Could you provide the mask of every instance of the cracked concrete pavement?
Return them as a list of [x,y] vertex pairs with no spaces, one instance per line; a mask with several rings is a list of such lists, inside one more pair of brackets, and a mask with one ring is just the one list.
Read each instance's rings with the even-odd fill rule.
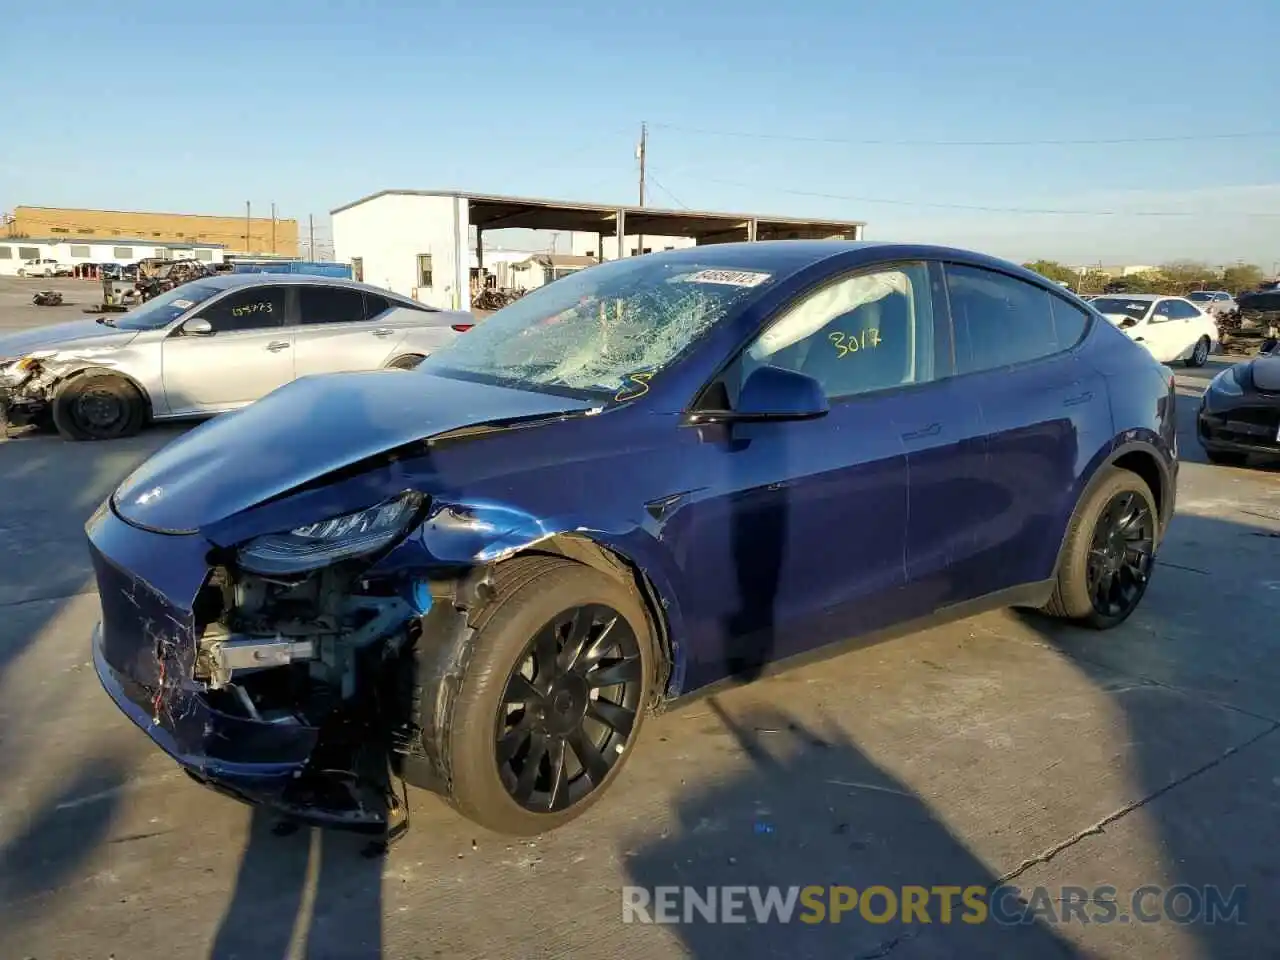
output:
[[[113,709],[92,675],[86,641],[98,611],[80,524],[133,465],[178,432],[173,427],[114,444],[66,444],[53,437],[23,436],[0,444],[0,770],[0,956],[41,958],[294,957],[893,957],[1257,957],[1275,955],[1276,809],[1280,801],[1280,659],[1275,656],[1280,595],[1280,472],[1206,465],[1190,432],[1190,410],[1212,370],[1185,372],[1179,511],[1144,606],[1126,626],[1106,634],[1087,633],[1008,611],[844,655],[692,704],[649,723],[628,769],[609,796],[584,819],[543,839],[517,842],[479,832],[428,795],[411,794],[411,832],[382,860],[366,859],[354,837],[307,831],[278,836],[274,821],[190,783]],[[797,884],[996,886],[1005,881],[1021,888],[1114,885],[1122,899],[1143,884],[1248,887],[1247,924],[872,925],[854,916],[828,925],[624,925],[620,889],[625,885]],[[0,288],[0,327],[79,315],[78,308],[22,308],[29,286]]]

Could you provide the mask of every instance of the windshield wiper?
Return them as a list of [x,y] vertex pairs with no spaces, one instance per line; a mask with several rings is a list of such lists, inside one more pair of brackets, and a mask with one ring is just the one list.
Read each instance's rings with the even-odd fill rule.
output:
[[109,317],[101,316],[95,319],[97,323],[115,328],[116,324]]

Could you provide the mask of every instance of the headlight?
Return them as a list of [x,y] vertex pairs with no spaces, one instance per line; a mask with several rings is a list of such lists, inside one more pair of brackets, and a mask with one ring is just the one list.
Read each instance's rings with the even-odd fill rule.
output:
[[1209,390],[1228,396],[1243,396],[1243,390],[1238,378],[1237,367],[1233,366],[1222,371],[1209,383]]
[[400,537],[419,514],[423,496],[415,492],[406,492],[367,509],[299,527],[285,533],[268,534],[254,539],[239,549],[237,557],[240,566],[251,572],[263,575],[295,574],[319,568],[341,560],[370,554],[390,545]]

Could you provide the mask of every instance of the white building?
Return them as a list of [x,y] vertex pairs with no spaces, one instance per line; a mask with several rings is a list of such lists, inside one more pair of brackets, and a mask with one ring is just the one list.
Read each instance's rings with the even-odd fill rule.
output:
[[52,259],[69,266],[96,264],[131,264],[147,258],[194,259],[211,263],[223,261],[225,248],[221,245],[203,244],[195,246],[149,241],[113,238],[110,242],[55,239],[0,238],[0,275],[15,276],[26,261],[36,259]]
[[[623,246],[629,257],[667,250],[695,246],[697,241],[693,237],[675,236],[654,236],[633,234],[624,238]],[[605,236],[601,238],[595,234],[573,233],[571,241],[571,252],[575,255],[611,260],[617,258],[618,243],[616,236]]]
[[531,290],[595,264],[599,261],[593,256],[581,256],[570,254],[548,253],[532,255],[521,261],[509,264],[510,280],[508,284],[499,284],[520,290]]
[[470,308],[473,271],[515,275],[513,263],[492,264],[486,260],[485,234],[510,229],[570,232],[573,256],[612,259],[617,255],[620,237],[623,257],[670,247],[738,241],[841,237],[852,240],[863,239],[864,222],[659,209],[438,191],[390,190],[376,193],[331,211],[334,259],[351,263],[357,278],[444,309]]

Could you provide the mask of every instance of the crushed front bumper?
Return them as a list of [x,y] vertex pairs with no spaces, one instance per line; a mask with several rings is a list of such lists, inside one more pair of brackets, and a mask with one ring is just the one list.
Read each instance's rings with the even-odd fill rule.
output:
[[104,505],[86,525],[104,617],[92,632],[93,664],[105,691],[123,713],[198,782],[248,803],[266,806],[302,823],[377,833],[388,829],[390,817],[389,792],[367,789],[351,792],[349,779],[312,760],[323,755],[322,730],[299,721],[275,722],[231,714],[215,707],[203,685],[190,678],[196,647],[195,601],[208,576],[206,554],[210,545],[199,537],[156,534],[130,526]]

